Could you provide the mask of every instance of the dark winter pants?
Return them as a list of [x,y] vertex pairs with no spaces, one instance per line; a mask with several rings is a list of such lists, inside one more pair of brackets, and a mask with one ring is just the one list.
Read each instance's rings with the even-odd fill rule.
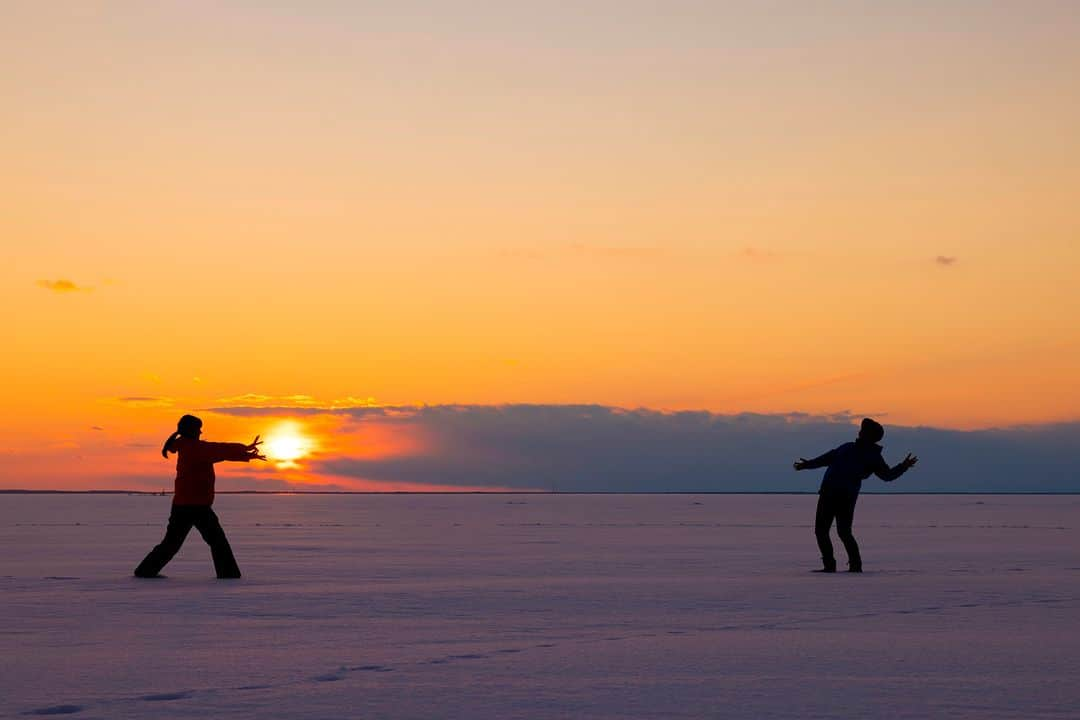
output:
[[155,577],[179,550],[192,527],[196,528],[210,547],[215,568],[218,578],[239,578],[241,574],[227,539],[216,515],[210,506],[194,505],[173,505],[164,539],[154,547],[133,573],[138,577]]
[[844,492],[824,491],[819,494],[815,522],[815,534],[825,568],[835,568],[836,563],[829,535],[832,524],[835,518],[838,536],[846,549],[850,568],[861,570],[861,558],[858,545],[852,533],[853,516],[858,495]]

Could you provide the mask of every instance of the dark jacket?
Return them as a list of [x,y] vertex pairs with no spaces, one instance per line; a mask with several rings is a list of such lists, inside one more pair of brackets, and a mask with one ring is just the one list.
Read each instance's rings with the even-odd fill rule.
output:
[[251,459],[246,446],[240,443],[228,443],[210,442],[180,437],[174,441],[174,446],[178,454],[176,467],[177,471],[173,501],[173,505],[197,505],[208,506],[213,503],[215,482],[214,463],[225,461],[247,462]]
[[818,493],[844,493],[854,495],[859,493],[862,481],[873,474],[888,482],[896,479],[906,471],[905,467],[899,464],[890,468],[882,457],[882,447],[876,444],[863,442],[848,442],[816,458],[807,461],[805,469],[827,467]]

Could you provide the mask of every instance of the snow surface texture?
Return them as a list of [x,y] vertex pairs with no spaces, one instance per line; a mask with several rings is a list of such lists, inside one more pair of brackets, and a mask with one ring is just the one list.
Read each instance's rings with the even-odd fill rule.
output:
[[797,718],[1080,718],[1080,549],[1076,525],[1080,496],[862,496],[855,520],[867,573],[811,574],[818,560],[811,528],[815,496],[585,496],[561,495],[433,496],[222,496],[216,506],[246,577],[238,581],[214,580],[208,549],[194,530],[162,580],[134,580],[130,571],[164,532],[169,497],[77,496],[0,496],[0,716],[73,715],[80,718]]

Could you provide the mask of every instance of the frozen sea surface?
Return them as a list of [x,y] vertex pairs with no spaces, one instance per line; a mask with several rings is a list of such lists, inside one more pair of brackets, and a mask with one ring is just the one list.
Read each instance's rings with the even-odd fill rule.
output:
[[818,564],[811,526],[815,496],[577,496],[569,495],[421,496],[221,496],[216,506],[246,577],[238,581],[215,581],[208,550],[195,531],[162,580],[136,581],[130,571],[163,533],[170,498],[147,496],[6,496],[0,497],[0,716],[71,715],[81,718],[855,718],[1080,718],[1080,496],[862,496],[855,520],[868,572],[830,576],[808,572]]

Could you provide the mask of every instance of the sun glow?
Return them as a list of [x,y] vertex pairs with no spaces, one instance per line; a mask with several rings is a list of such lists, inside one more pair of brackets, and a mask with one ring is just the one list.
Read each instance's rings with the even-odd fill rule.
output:
[[298,423],[291,421],[285,421],[275,426],[266,437],[262,449],[268,460],[272,461],[280,468],[288,468],[297,467],[297,461],[309,455],[315,446],[313,440],[305,435],[302,428]]

